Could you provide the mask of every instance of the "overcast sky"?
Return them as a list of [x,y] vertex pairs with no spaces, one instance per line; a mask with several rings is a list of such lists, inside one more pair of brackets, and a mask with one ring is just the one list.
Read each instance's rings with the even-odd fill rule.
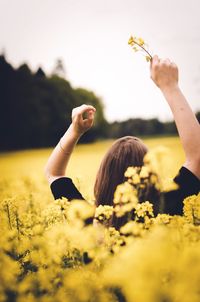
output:
[[133,52],[127,43],[130,35],[141,36],[147,42],[153,54],[157,54],[163,57],[168,57],[175,61],[179,67],[180,73],[180,84],[194,111],[200,109],[200,0],[194,0],[94,0],[0,0],[0,51],[5,51],[7,59],[16,67],[26,61],[34,71],[41,65],[46,74],[50,74],[57,58],[62,58],[66,69],[66,77],[74,87],[82,87],[92,90],[104,101],[106,117],[111,121],[120,120],[132,117],[157,117],[165,120],[171,118],[170,111],[161,94],[149,77],[149,65],[141,55]]

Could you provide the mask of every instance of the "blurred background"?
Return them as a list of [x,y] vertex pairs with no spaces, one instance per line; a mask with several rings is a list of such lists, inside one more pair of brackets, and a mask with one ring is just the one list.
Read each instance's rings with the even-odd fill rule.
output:
[[133,51],[127,43],[130,35],[141,37],[149,44],[149,49],[152,54],[157,54],[162,57],[168,57],[178,64],[180,72],[180,86],[200,120],[200,43],[200,22],[199,13],[200,5],[198,0],[175,1],[151,0],[122,0],[55,0],[0,0],[0,138],[0,151],[54,146],[71,122],[71,109],[84,103],[95,105],[97,109],[95,127],[83,136],[82,142],[89,142],[99,139],[114,138],[126,135],[147,136],[176,134],[176,130],[170,111],[161,94],[149,77],[149,64],[142,55]]

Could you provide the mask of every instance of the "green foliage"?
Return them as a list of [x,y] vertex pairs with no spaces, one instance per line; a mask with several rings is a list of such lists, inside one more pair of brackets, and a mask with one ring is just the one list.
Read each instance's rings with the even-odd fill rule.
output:
[[174,122],[168,122],[164,123],[160,122],[157,118],[151,119],[146,119],[137,118],[133,119],[129,119],[121,122],[113,122],[110,126],[110,132],[111,137],[116,138],[127,135],[142,136],[163,135],[166,134],[177,134],[177,132],[176,127]]
[[89,104],[93,104],[97,108],[96,123],[93,131],[89,136],[81,138],[83,142],[94,140],[96,136],[102,136],[104,126],[106,122],[104,116],[102,102],[94,93],[83,89],[74,89],[68,81],[55,74],[50,77],[46,76],[43,70],[39,68],[36,73],[32,73],[26,64],[21,65],[18,69],[14,69],[11,65],[7,63],[4,57],[0,55],[0,109],[0,129],[1,141],[0,150],[5,150],[29,148],[42,147],[55,145],[58,140],[63,134],[71,122],[71,113],[72,109],[84,103]]

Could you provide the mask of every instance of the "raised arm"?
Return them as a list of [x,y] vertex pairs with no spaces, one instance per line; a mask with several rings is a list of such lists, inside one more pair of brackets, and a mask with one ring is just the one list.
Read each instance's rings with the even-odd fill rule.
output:
[[[96,109],[92,106],[85,104],[72,110],[72,122],[70,126],[58,143],[51,154],[45,167],[45,174],[47,179],[50,185],[54,180],[65,176],[65,172],[71,155],[75,146],[82,135],[93,126],[94,116]],[[85,115],[85,118],[82,116]]]
[[151,73],[151,77],[154,82],[161,90],[171,109],[177,128],[183,148],[185,153],[186,159],[184,166],[187,168],[200,179],[200,126],[186,99],[182,93],[179,87],[178,82],[178,69],[176,65],[168,59],[162,60],[157,57],[159,56],[154,56],[151,65],[150,69]]

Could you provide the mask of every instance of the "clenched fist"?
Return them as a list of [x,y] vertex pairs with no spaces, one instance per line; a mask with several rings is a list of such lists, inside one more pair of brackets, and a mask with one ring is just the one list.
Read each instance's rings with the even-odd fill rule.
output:
[[80,106],[73,109],[72,112],[72,125],[74,132],[78,135],[82,135],[92,127],[94,121],[94,117],[96,110],[93,106],[84,104]]
[[169,90],[176,88],[177,88],[178,84],[178,69],[175,63],[172,62],[168,59],[160,59],[158,56],[154,56],[151,62],[150,69],[151,77],[154,82],[162,91]]

